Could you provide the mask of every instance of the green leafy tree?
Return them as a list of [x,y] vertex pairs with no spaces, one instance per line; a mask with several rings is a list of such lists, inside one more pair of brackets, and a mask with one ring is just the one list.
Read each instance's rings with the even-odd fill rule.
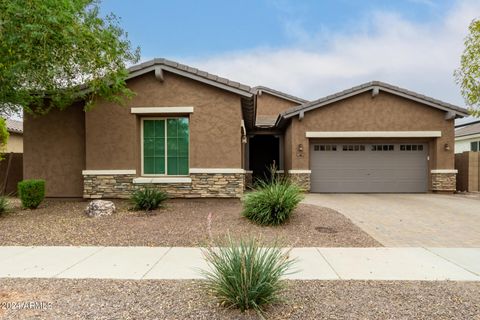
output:
[[455,77],[457,82],[461,87],[462,94],[467,104],[469,105],[472,115],[479,117],[480,115],[480,20],[474,19],[469,26],[469,33],[465,40],[465,48],[461,57],[461,65],[455,72]]
[[0,118],[0,160],[4,159],[3,158],[3,153],[7,144],[9,136],[9,133],[7,129],[6,122],[3,118]]
[[0,108],[4,115],[21,112],[22,108],[27,112],[38,114],[46,113],[53,108],[64,109],[78,99],[84,100],[86,109],[93,107],[96,96],[121,104],[134,93],[126,87],[125,80],[128,74],[125,66],[129,63],[137,63],[140,57],[139,48],[133,49],[127,38],[127,34],[119,27],[118,20],[112,13],[102,18],[99,11],[99,2],[95,0],[0,0]]

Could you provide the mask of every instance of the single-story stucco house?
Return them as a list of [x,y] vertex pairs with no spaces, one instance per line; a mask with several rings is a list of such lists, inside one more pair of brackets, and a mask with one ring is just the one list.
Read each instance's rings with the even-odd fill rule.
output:
[[470,151],[479,152],[480,150],[480,121],[474,121],[469,123],[463,124],[457,126],[455,132],[455,153],[461,153],[466,151]]
[[164,59],[155,59],[130,68],[127,86],[137,94],[125,108],[100,99],[93,111],[85,112],[81,101],[63,111],[54,111],[45,116],[35,117],[24,115],[24,178],[45,178],[48,197],[127,198],[136,187],[157,186],[175,197],[240,197],[252,176],[261,176],[269,164],[274,163],[307,190],[314,192],[451,192],[455,191],[454,146],[454,119],[469,115],[465,109],[388,84],[374,81],[311,102],[265,87],[251,87]]

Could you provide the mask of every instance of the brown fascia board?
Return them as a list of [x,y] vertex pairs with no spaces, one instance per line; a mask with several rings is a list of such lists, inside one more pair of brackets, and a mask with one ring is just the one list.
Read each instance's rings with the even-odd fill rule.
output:
[[444,111],[453,113],[454,117],[464,117],[469,115],[468,110],[424,95],[379,81],[372,81],[322,98],[292,108],[280,114],[276,123],[277,126],[281,125],[284,120],[301,114],[330,104],[359,94],[365,92],[376,89],[409,99]]
[[126,80],[134,78],[149,72],[155,71],[155,75],[159,80],[163,81],[163,71],[169,72],[211,85],[219,88],[228,91],[238,94],[244,97],[250,98],[254,96],[251,92],[251,87],[225,78],[220,77],[198,69],[169,60],[161,58],[158,58],[133,66],[128,69],[129,75]]
[[263,92],[267,93],[274,96],[300,104],[303,104],[309,102],[309,101],[286,93],[276,90],[263,86],[256,86],[252,88],[251,92],[259,95]]

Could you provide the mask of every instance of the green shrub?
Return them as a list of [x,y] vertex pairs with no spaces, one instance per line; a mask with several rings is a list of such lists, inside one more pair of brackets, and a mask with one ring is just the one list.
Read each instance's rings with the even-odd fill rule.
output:
[[166,193],[153,188],[146,188],[144,189],[135,191],[130,199],[133,206],[133,210],[140,210],[149,211],[154,210],[162,206],[162,202],[169,198]]
[[280,294],[284,290],[285,284],[281,277],[289,273],[289,270],[295,261],[289,259],[288,253],[275,245],[271,247],[262,247],[259,241],[253,238],[236,242],[229,238],[227,245],[216,248],[211,247],[204,250],[204,256],[210,268],[201,272],[206,278],[206,288],[219,302],[223,306],[230,308],[238,308],[242,311],[253,309],[261,314],[264,306],[281,301]]
[[279,177],[273,169],[269,179],[258,180],[253,191],[246,194],[243,202],[244,208],[242,214],[252,221],[261,225],[278,225],[284,223],[291,215],[293,211],[297,206],[299,202],[304,198],[301,190],[297,185],[293,183],[286,177]]
[[8,199],[4,196],[0,196],[0,215],[1,215],[6,212],[7,212],[9,208],[9,204]]
[[44,199],[45,195],[45,180],[29,179],[31,180],[24,180],[18,183],[18,194],[20,198],[23,207],[26,208],[33,209],[37,208]]

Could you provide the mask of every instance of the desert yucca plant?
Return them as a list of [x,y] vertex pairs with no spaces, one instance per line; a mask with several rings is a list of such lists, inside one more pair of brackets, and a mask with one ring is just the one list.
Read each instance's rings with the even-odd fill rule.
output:
[[266,305],[282,301],[280,295],[285,287],[285,282],[280,278],[287,274],[295,261],[289,258],[289,252],[281,249],[277,246],[262,247],[260,242],[257,238],[235,241],[228,236],[226,246],[212,247],[203,250],[210,269],[201,271],[206,279],[206,288],[219,302],[223,306],[230,308],[237,308],[242,311],[253,309],[262,314]]
[[133,206],[132,210],[140,210],[149,211],[154,210],[162,206],[163,202],[168,199],[168,195],[164,192],[153,188],[144,188],[146,189],[141,189],[134,192],[131,197],[130,200]]
[[273,167],[270,171],[270,177],[263,180],[258,180],[252,192],[246,194],[243,203],[244,209],[242,214],[252,221],[261,225],[279,225],[286,221],[303,198],[302,190],[286,176],[279,176]]

